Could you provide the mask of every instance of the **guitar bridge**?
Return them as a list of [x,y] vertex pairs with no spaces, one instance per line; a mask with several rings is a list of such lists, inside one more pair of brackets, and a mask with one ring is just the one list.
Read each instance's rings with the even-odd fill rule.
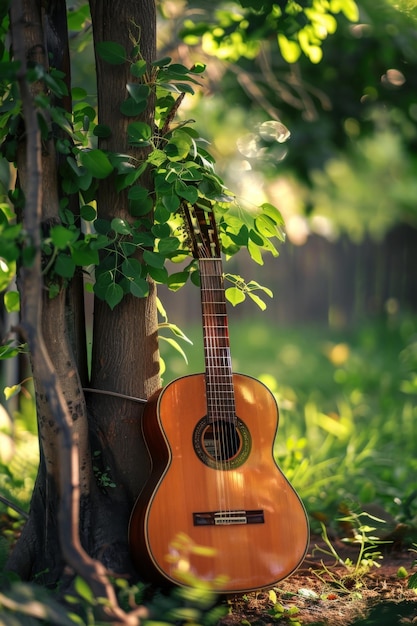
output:
[[216,525],[214,526],[245,524],[260,524],[264,523],[264,514],[263,510],[237,510],[235,511],[203,512],[193,513],[193,518],[194,526],[201,526]]

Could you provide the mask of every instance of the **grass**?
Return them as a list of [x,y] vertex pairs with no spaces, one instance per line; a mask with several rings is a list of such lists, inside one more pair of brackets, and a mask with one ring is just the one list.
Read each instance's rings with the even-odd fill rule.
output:
[[[341,505],[360,506],[376,502],[401,522],[406,522],[414,533],[411,540],[416,541],[417,511],[417,317],[408,317],[403,319],[362,324],[359,328],[334,331],[323,328],[279,328],[265,321],[260,313],[255,320],[242,320],[230,325],[231,344],[234,370],[262,379],[276,396],[280,409],[280,425],[274,451],[279,465],[301,496],[312,519],[314,529],[320,532],[320,521],[335,520]],[[0,493],[27,508],[35,474],[37,442],[34,426],[33,407],[24,399],[22,409],[15,422],[15,450],[12,458],[2,463],[0,454]],[[183,345],[189,364],[166,342],[161,343],[162,354],[167,368],[163,378],[165,384],[174,378],[203,370],[203,356],[201,330],[199,325],[184,329],[194,345]]]
[[[262,320],[261,314],[256,320],[240,321],[230,327],[233,369],[260,379],[267,384],[276,397],[280,408],[280,425],[274,449],[279,465],[303,499],[309,513],[319,520],[336,517],[342,503],[357,506],[376,503],[413,529],[417,529],[417,317],[361,324],[358,328],[333,331],[325,328],[279,328]],[[171,349],[164,349],[163,356],[167,366],[164,382],[187,373],[203,370],[201,330],[197,327],[186,330],[195,345],[187,349],[188,365]]]

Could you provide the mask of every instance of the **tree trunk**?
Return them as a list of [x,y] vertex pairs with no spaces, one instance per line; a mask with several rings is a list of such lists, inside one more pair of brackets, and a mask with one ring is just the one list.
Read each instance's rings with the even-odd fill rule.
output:
[[[156,290],[151,282],[149,297],[142,299],[126,297],[112,312],[107,304],[96,299],[94,305],[93,351],[90,386],[100,393],[88,393],[88,414],[83,391],[86,384],[85,336],[83,298],[80,288],[81,278],[77,278],[52,301],[45,295],[42,302],[42,334],[65,398],[73,435],[78,442],[80,485],[80,539],[85,550],[114,572],[132,574],[127,542],[127,529],[131,508],[149,473],[149,460],[140,431],[141,403],[105,395],[106,390],[142,399],[146,398],[160,386],[157,328]],[[57,520],[62,493],[62,463],[57,420],[37,371],[36,359],[32,359],[38,417],[40,448],[40,463],[28,521],[7,566],[26,580],[36,577],[40,583],[51,584],[65,580],[65,538],[59,536]],[[156,21],[154,0],[90,0],[95,43],[108,40],[120,42],[126,49],[132,48],[131,32],[141,32],[140,43],[142,56],[149,62],[155,58]],[[53,49],[63,51],[62,56],[54,58],[56,68],[67,66],[67,34],[64,26],[65,1],[23,0],[26,57],[43,52],[35,61],[47,67],[49,49],[45,49],[46,31],[53,30]],[[133,152],[128,146],[126,131],[129,120],[121,115],[119,106],[126,97],[126,83],[133,80],[129,75],[129,63],[114,68],[97,58],[99,122],[112,127],[112,135],[101,147],[123,153]],[[41,160],[43,200],[43,220],[47,225],[57,220],[60,192],[55,151],[52,140]],[[100,181],[97,201],[99,217],[129,219],[126,195],[116,193],[112,178]],[[18,156],[19,181],[23,190],[27,189],[25,147],[23,141]],[[152,124],[153,114],[151,106],[140,118]]]
[[[96,298],[94,304],[93,344],[91,385],[94,389],[119,393],[142,399],[149,397],[160,385],[157,328],[156,290],[151,281],[149,296],[143,300],[126,295],[112,312],[106,303]],[[109,519],[107,523],[98,508],[100,531],[104,537],[113,538],[113,542],[104,541],[109,547],[114,546],[115,530],[119,530],[117,545],[118,555],[126,546],[127,529],[131,508],[149,473],[149,460],[140,430],[142,406],[135,401],[95,394],[91,398],[91,427],[94,433],[96,447],[92,453],[99,454],[100,468],[115,486],[107,489]],[[154,0],[90,0],[95,47],[100,41],[114,41],[123,45],[129,53],[133,46],[131,38],[140,33],[140,48],[143,58],[149,62],[156,58],[156,17]],[[133,119],[120,115],[120,105],[127,98],[126,84],[132,81],[129,63],[115,66],[109,65],[96,55],[99,122],[112,128],[111,136],[100,141],[101,148],[138,157],[143,156],[127,145],[127,126]],[[130,220],[126,192],[116,193],[112,177],[100,181],[97,202],[99,218],[110,219],[116,217]],[[153,112],[151,106],[140,118],[153,125]],[[100,557],[111,564],[116,555],[112,554]]]

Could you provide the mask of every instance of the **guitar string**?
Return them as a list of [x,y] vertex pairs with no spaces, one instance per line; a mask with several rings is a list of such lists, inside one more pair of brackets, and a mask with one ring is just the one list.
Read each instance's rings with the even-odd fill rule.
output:
[[[221,458],[221,448],[218,447],[217,422],[214,412],[213,402],[214,394],[212,375],[212,366],[210,360],[213,353],[212,318],[211,298],[208,298],[209,290],[208,277],[206,278],[206,261],[210,261],[213,257],[211,244],[217,245],[213,238],[215,231],[215,223],[210,231],[209,219],[204,211],[198,211],[195,206],[193,212],[189,208],[185,211],[185,215],[193,241],[195,255],[197,256],[200,270],[200,284],[202,304],[206,374],[205,378],[206,384],[206,399],[209,422],[207,428],[211,427],[211,434],[213,439],[214,463],[219,465],[217,459]],[[225,492],[223,472],[216,471],[217,497],[219,506],[225,500],[222,496]],[[210,268],[208,268],[207,274],[210,274]],[[205,314],[210,319],[205,319]]]
[[[215,462],[218,467],[221,462],[222,453],[221,451],[222,443],[219,436],[220,432],[220,425],[216,414],[217,410],[217,403],[215,395],[215,382],[213,374],[213,370],[214,338],[212,324],[213,307],[212,302],[212,291],[210,288],[210,263],[211,257],[204,248],[202,250],[205,255],[204,260],[209,262],[202,264],[201,268],[202,272],[201,279],[207,317],[204,321],[206,337],[206,352],[207,400],[213,438],[214,456]],[[224,478],[221,472],[216,472],[216,481],[218,488],[218,499],[221,511],[225,505],[225,495]]]
[[[232,366],[230,350],[223,282],[221,259],[212,259],[209,269],[210,273],[204,272],[208,285],[201,285],[210,292],[210,311],[212,332],[210,339],[212,354],[209,358],[209,365],[211,369],[211,381],[210,385],[215,404],[214,411],[219,417],[218,433],[215,432],[215,440],[219,437],[220,443],[219,450],[216,455],[220,458],[219,466],[224,470],[230,470],[232,461],[239,449],[239,438],[236,426],[236,420],[234,399]],[[225,498],[226,510],[230,510],[228,494],[223,491]],[[216,422],[212,425],[216,430]],[[213,367],[215,372],[213,377]]]
[[[206,274],[206,268],[210,269],[209,265],[205,263],[200,263],[201,282],[202,292],[202,299],[208,319],[204,319],[205,338],[206,346],[206,375],[207,379],[206,384],[207,407],[212,430],[214,455],[215,463],[221,466],[222,450],[222,443],[219,437],[220,431],[220,427],[216,413],[218,409],[215,394],[215,387],[213,375],[213,369],[214,339],[211,322],[213,313],[212,308],[212,300],[208,272]],[[216,479],[218,496],[218,500],[220,511],[225,507],[226,493],[223,472],[216,471]],[[209,261],[211,260],[203,246],[201,251],[204,256],[200,258],[200,261]]]
[[[225,476],[224,469],[231,469],[232,458],[239,451],[240,443],[240,437],[236,428],[237,418],[235,411],[235,404],[232,366],[228,331],[222,262],[218,242],[216,225],[213,214],[207,214],[194,208],[194,214],[187,212],[187,219],[193,233],[193,239],[199,262],[203,260],[210,261],[201,272],[201,287],[203,291],[206,287],[210,292],[208,315],[211,323],[203,325],[210,333],[206,340],[206,355],[209,380],[206,388],[206,392],[210,391],[211,410],[214,415],[212,422],[212,431],[214,442],[215,457],[221,461],[216,464],[224,471],[217,472],[221,477]],[[218,493],[226,496],[223,500],[226,504],[227,494],[224,488],[224,480],[217,481],[221,488]],[[227,477],[236,483],[238,477],[233,473]],[[228,502],[224,509],[230,511],[230,506]],[[197,224],[197,228],[193,228],[193,219]],[[234,484],[235,490],[241,486]]]

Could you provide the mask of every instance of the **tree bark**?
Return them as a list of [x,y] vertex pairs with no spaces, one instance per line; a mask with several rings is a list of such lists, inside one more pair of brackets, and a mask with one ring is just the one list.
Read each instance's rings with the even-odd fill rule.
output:
[[[50,299],[42,279],[41,267],[34,267],[32,277],[27,279],[27,269],[19,270],[18,281],[22,302],[22,327],[31,338],[30,347],[36,400],[40,449],[40,463],[32,499],[29,519],[7,565],[9,569],[17,571],[23,579],[30,579],[44,571],[43,582],[56,582],[62,574],[64,563],[58,532],[58,514],[63,472],[62,463],[61,428],[41,371],[43,360],[35,351],[40,349],[47,355],[56,376],[71,422],[72,435],[77,441],[79,459],[77,471],[80,477],[80,493],[83,503],[89,497],[92,481],[92,468],[89,445],[87,411],[78,368],[74,355],[76,340],[70,340],[68,325],[67,293],[63,286],[56,299]],[[36,263],[40,264],[40,224],[46,229],[59,221],[59,190],[56,157],[53,140],[49,139],[38,148],[37,161],[28,153],[31,134],[38,133],[36,114],[44,115],[45,123],[52,129],[44,111],[35,111],[33,97],[45,90],[43,84],[39,82],[31,85],[27,94],[23,112],[25,132],[18,148],[17,161],[19,184],[27,199],[21,218],[25,225],[30,218],[37,222],[30,226],[31,232],[37,234],[37,240],[33,242],[36,252]],[[48,70],[47,30],[49,5],[40,1],[24,0],[12,6],[12,39],[15,56],[19,55],[23,67],[26,61],[36,63]],[[66,8],[64,2],[54,4],[54,11],[60,7],[66,21]],[[39,311],[27,307],[36,300]],[[38,325],[35,330],[26,328],[28,323]],[[67,44],[66,39],[61,44],[61,51],[65,51]],[[21,85],[24,90],[26,77],[21,77]],[[37,287],[37,295],[31,292]],[[33,335],[39,336],[34,343]],[[82,300],[78,309],[82,311]],[[79,361],[86,361],[81,355]],[[71,483],[71,475],[66,478]],[[31,207],[36,201],[37,207]]]
[[[45,584],[70,581],[72,573],[64,568],[68,563],[85,576],[95,576],[96,592],[110,597],[104,571],[88,558],[86,553],[97,559],[114,572],[131,575],[132,569],[127,546],[127,527],[132,506],[148,475],[149,460],[140,430],[141,405],[130,400],[95,394],[88,396],[90,415],[87,411],[83,390],[87,383],[85,347],[83,298],[77,280],[51,301],[44,286],[37,290],[43,294],[36,306],[41,307],[34,318],[41,326],[25,325],[30,317],[25,303],[32,285],[24,273],[21,282],[24,316],[22,330],[30,340],[38,417],[40,448],[40,463],[28,521],[7,565],[25,580],[35,578]],[[150,281],[149,297],[142,299],[127,297],[112,312],[107,304],[96,299],[94,307],[92,374],[89,386],[99,391],[109,391],[145,399],[160,386],[156,294],[155,285]],[[117,41],[127,49],[132,47],[131,35],[140,34],[141,54],[149,62],[155,58],[156,20],[154,0],[90,0],[95,41]],[[56,68],[68,71],[67,33],[63,18],[66,8],[64,0],[22,0],[21,16],[14,12],[15,21],[23,20],[25,57],[48,68],[48,57],[51,53]],[[100,147],[125,154],[129,151],[126,129],[131,120],[122,116],[119,108],[126,95],[126,83],[131,80],[128,63],[114,68],[97,58],[99,121],[112,129],[112,135]],[[51,139],[39,154],[42,192],[39,219],[47,228],[59,219],[59,200],[61,193],[58,176],[57,156]],[[126,194],[116,193],[113,179],[100,180],[97,201],[99,217],[129,219]],[[27,142],[23,138],[18,150],[19,183],[29,199],[32,180],[26,153]],[[153,125],[153,107],[151,102],[141,119]],[[40,83],[32,86],[32,96],[44,86]],[[34,275],[41,281],[39,266]],[[60,103],[68,108],[69,101]]]
[[[151,281],[149,295],[145,300],[127,296],[112,312],[106,304],[96,298],[94,305],[92,372],[91,385],[96,389],[121,393],[140,398],[148,398],[159,386],[159,358],[157,336],[156,288]],[[110,467],[113,479],[116,484],[120,503],[127,502],[130,508],[149,474],[149,461],[140,430],[141,407],[135,402],[95,395],[92,407],[93,418],[92,423],[102,450],[104,466]],[[154,0],[90,0],[95,45],[102,41],[112,41],[122,44],[129,54],[133,47],[132,38],[138,35],[141,54],[148,63],[156,58],[156,13]],[[101,140],[100,147],[139,158],[144,155],[129,147],[127,139],[127,126],[133,120],[120,114],[120,106],[127,96],[126,84],[133,81],[129,61],[122,65],[109,65],[96,54],[99,122],[111,127],[111,137]],[[98,193],[98,216],[107,219],[118,217],[132,221],[129,215],[126,192],[116,193],[112,177],[100,181]],[[153,126],[153,108],[151,104],[141,116],[141,120]]]

